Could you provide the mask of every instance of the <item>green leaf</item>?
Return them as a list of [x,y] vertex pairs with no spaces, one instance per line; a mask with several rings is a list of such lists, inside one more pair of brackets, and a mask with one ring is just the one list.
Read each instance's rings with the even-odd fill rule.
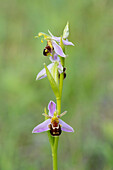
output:
[[45,70],[46,68],[46,73],[49,81],[52,89],[56,97],[56,98],[60,97],[59,87],[58,86],[50,72],[46,65],[47,64],[44,64]]

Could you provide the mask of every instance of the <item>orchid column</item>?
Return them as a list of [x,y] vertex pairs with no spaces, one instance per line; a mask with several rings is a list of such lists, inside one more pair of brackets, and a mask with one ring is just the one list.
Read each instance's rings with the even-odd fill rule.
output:
[[42,43],[44,39],[45,40],[47,41],[47,46],[44,48],[43,53],[44,56],[47,56],[51,63],[47,66],[44,62],[44,67],[38,74],[36,78],[36,80],[39,80],[43,78],[47,77],[50,83],[52,89],[55,95],[56,99],[56,104],[51,100],[48,105],[48,113],[46,108],[45,107],[43,115],[45,116],[45,121],[38,125],[33,129],[32,133],[39,133],[44,131],[48,131],[48,135],[52,151],[53,163],[53,170],[57,170],[57,152],[59,136],[61,135],[62,131],[70,132],[74,132],[73,128],[62,120],[60,118],[68,111],[63,111],[65,112],[61,113],[61,102],[63,83],[64,78],[65,80],[66,74],[65,72],[66,68],[64,67],[66,55],[65,54],[65,45],[74,45],[73,43],[68,41],[69,31],[69,24],[67,23],[63,32],[63,34],[61,37],[57,37],[53,35],[52,34],[50,31],[48,31],[50,35],[40,32],[36,38],[43,36],[43,37],[41,40]]

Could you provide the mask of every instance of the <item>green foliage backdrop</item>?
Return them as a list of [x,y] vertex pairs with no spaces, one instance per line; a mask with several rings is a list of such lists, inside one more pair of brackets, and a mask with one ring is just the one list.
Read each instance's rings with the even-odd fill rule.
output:
[[63,92],[62,105],[62,113],[65,109],[68,111],[67,115],[62,118],[75,129],[75,133],[64,133],[60,136],[58,155],[59,165],[59,169],[72,170],[113,170],[113,0],[61,0],[50,0],[44,1],[34,0],[32,1],[28,0],[24,1],[20,0],[5,0],[0,2],[0,69],[1,73],[0,84],[0,92],[1,90],[0,100],[0,170],[48,170],[52,169],[51,151],[48,140],[47,133],[35,134],[31,133],[33,128],[44,120],[44,117],[40,114],[43,113],[43,108],[49,103],[50,99],[56,100],[52,91],[51,91],[49,83],[47,79],[39,81],[35,80],[37,74],[43,67],[43,62],[48,62],[46,57],[43,58],[42,51],[46,44],[41,42],[33,37],[41,31],[47,33],[48,29],[55,35],[60,36],[68,20],[70,24],[70,33],[69,40],[76,44],[75,47],[67,47],[66,52],[68,55],[66,62],[67,70],[67,78],[65,79]]

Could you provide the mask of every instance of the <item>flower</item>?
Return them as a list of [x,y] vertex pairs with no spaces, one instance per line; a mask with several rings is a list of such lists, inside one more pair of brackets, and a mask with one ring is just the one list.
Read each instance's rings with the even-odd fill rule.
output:
[[[43,42],[43,39],[47,40],[47,45],[44,49],[43,51],[43,55],[48,56],[48,55],[52,55],[53,51],[54,52],[58,55],[62,57],[66,57],[66,56],[63,51],[59,44],[61,40],[61,37],[58,37],[54,36],[48,29],[48,31],[50,35],[48,35],[42,32],[39,33],[38,36],[35,36],[36,38],[41,36],[45,37],[41,39],[41,42]],[[74,45],[73,43],[68,41],[69,40],[64,38],[67,38],[69,34],[69,30],[67,26],[66,30],[66,32],[64,28],[64,32],[66,33],[63,33],[62,41],[64,45],[71,45],[75,46]]]
[[[57,66],[59,74],[60,72],[60,75],[63,71],[63,66],[62,66],[60,61],[58,61],[59,59],[57,56],[55,60],[55,56],[54,59],[50,56],[51,58],[49,59],[53,62],[46,67],[49,69],[50,73],[52,73],[52,69],[54,66],[55,62],[57,62],[57,65],[59,66]],[[44,67],[38,74],[36,78],[36,80],[39,80],[44,78],[47,77],[46,70]]]
[[57,55],[60,55],[62,57],[66,57],[66,56],[63,51],[61,47],[59,47],[61,46],[56,43],[57,40],[55,38],[44,33],[40,32],[38,35],[38,37],[42,36],[45,38],[41,39],[41,42],[43,42],[43,39],[47,40],[47,45],[44,49],[43,51],[43,55],[48,56],[48,55],[52,55],[53,52],[57,53]]
[[54,136],[58,136],[60,135],[62,131],[70,132],[74,132],[73,128],[62,120],[59,118],[62,117],[65,113],[66,115],[66,111],[59,115],[57,114],[56,105],[53,101],[50,101],[48,105],[49,115],[45,114],[42,114],[48,118],[48,119],[43,122],[35,127],[32,132],[33,133],[39,133],[41,132],[50,130],[51,135]]
[[56,53],[54,53],[53,57],[51,54],[49,58],[51,62],[55,62],[56,61],[60,62],[60,59]]

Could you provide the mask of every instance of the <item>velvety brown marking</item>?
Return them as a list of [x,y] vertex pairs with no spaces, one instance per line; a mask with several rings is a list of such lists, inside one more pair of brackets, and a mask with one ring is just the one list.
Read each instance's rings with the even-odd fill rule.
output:
[[61,131],[61,127],[62,126],[58,125],[58,128],[53,129],[51,123],[49,126],[50,130],[50,134],[53,136],[57,136],[61,135],[62,129]]

